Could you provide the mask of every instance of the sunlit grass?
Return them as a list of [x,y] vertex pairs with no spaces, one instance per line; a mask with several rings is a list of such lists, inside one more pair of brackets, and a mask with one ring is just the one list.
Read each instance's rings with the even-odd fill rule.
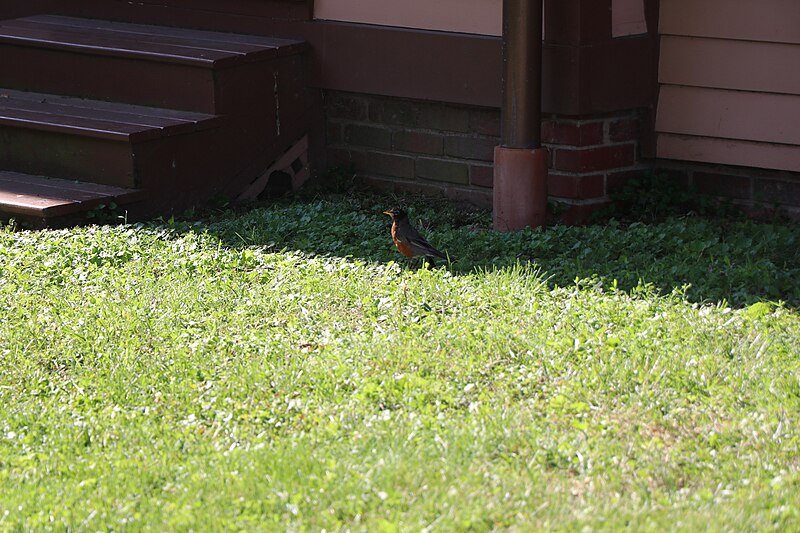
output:
[[296,201],[190,223],[89,228],[35,232],[0,232],[0,529],[391,530],[583,529],[796,529],[800,520],[800,332],[796,227],[685,218],[652,225],[561,228],[502,235],[487,231],[487,217],[421,203],[411,215],[426,225],[426,235],[455,258],[448,269],[411,269],[391,247],[380,198]]

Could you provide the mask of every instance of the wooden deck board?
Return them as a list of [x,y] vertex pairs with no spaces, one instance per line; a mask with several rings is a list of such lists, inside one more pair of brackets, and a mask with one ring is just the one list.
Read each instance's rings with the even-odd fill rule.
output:
[[46,102],[55,106],[66,106],[78,109],[90,109],[135,115],[141,117],[174,118],[182,122],[205,123],[212,119],[220,120],[219,116],[203,113],[123,103],[89,99],[69,96],[15,90],[0,87],[0,100],[7,99],[13,99],[21,101],[40,102]]
[[103,185],[30,175],[7,171],[0,171],[0,212],[46,218],[84,212],[104,203],[113,202],[124,203],[141,199],[143,193],[139,190]]
[[[0,86],[0,167],[14,172],[0,171],[0,215],[39,225],[58,225],[85,222],[85,213],[100,204],[135,202],[125,210],[137,219],[197,205],[214,196],[235,194],[307,128],[302,52],[309,47],[303,41],[47,15],[0,22],[0,74],[7,89]],[[277,129],[278,95],[280,99],[281,129]]]
[[201,66],[227,66],[238,63],[267,59],[284,52],[283,48],[293,48],[303,44],[299,41],[259,38],[249,39],[233,38],[224,33],[193,31],[174,28],[158,28],[149,26],[48,16],[35,16],[25,18],[0,21],[0,41],[11,44],[72,50],[100,54],[111,54],[123,57],[135,57]]
[[303,47],[307,46],[306,42],[299,40],[257,35],[244,34],[171,27],[119,22],[94,19],[87,19],[55,15],[38,15],[27,19],[67,26],[90,28],[99,28],[111,31],[126,33],[145,34],[157,36],[183,36],[193,39],[225,43],[245,44],[260,47],[273,47],[278,48],[298,46]]
[[215,127],[220,117],[195,113],[183,113],[172,110],[161,110],[139,106],[67,98],[43,94],[0,89],[0,124],[8,126],[28,127],[41,130],[80,134],[113,140],[134,141],[160,137]]
[[292,42],[279,39],[178,28],[152,26],[91,19],[85,19],[48,15],[44,15],[19,19],[31,24],[43,28],[57,28],[63,31],[87,32],[92,31],[101,33],[109,37],[145,39],[151,42],[161,42],[167,44],[239,54],[243,54],[276,48]]

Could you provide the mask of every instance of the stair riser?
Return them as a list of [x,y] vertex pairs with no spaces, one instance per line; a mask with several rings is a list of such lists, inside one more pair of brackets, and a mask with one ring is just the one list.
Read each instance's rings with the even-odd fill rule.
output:
[[136,187],[131,146],[126,142],[115,141],[50,132],[8,127],[0,127],[0,168],[26,173],[69,179],[79,179],[83,181],[125,187]]
[[220,70],[215,73],[215,90],[216,112],[244,121],[267,131],[267,135],[278,135],[293,117],[304,114],[311,104],[306,91],[305,55],[299,54],[287,57],[276,58],[267,63],[253,63]]
[[138,143],[94,138],[69,134],[20,128],[0,127],[0,168],[21,172],[122,187],[139,188],[160,191],[170,184],[181,184],[185,189],[184,195],[193,196],[190,192],[208,189],[202,180],[217,181],[220,176],[235,172],[246,162],[237,160],[242,153],[239,145],[229,141],[232,137],[227,130],[214,129]]
[[166,197],[182,196],[188,205],[207,195],[246,185],[233,179],[214,186],[210,184],[225,175],[246,177],[247,168],[257,161],[256,167],[267,165],[288,145],[306,131],[308,120],[307,115],[293,114],[293,120],[284,122],[279,139],[273,130],[275,122],[274,114],[257,128],[241,119],[232,120],[224,127],[137,143],[56,132],[4,126],[0,126],[0,168],[33,174],[45,175],[108,185],[163,191],[167,188],[175,189],[175,196],[166,193]]
[[[305,46],[302,42],[241,35],[212,35],[207,32],[176,28],[137,27],[54,16],[42,16],[6,23],[0,45],[0,85],[6,89],[0,115],[0,169],[140,190],[143,196],[128,208],[133,217],[174,213],[216,197],[234,198],[309,130],[310,102],[305,73]],[[41,205],[44,197],[35,192],[23,197],[8,193],[5,202],[30,210]],[[77,208],[61,198],[48,198],[46,206],[62,206],[71,213]],[[261,0],[230,0],[245,5],[272,5]],[[24,190],[33,186],[29,177],[22,180]],[[90,100],[60,99],[61,94]],[[140,41],[130,35],[148,36]],[[208,0],[209,9],[217,4]]]
[[3,85],[10,88],[121,102],[142,105],[208,113],[215,113],[215,83],[212,69],[193,66],[100,55],[93,55],[56,50],[0,44],[0,69]]

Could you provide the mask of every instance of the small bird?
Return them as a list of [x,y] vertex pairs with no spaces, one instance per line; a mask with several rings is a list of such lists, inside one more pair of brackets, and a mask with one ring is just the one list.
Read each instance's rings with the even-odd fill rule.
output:
[[407,257],[411,258],[419,256],[424,256],[432,267],[434,264],[433,258],[435,257],[447,260],[447,256],[432,246],[416,229],[411,226],[406,212],[396,206],[383,213],[392,217],[392,222],[391,233],[393,241],[399,252]]

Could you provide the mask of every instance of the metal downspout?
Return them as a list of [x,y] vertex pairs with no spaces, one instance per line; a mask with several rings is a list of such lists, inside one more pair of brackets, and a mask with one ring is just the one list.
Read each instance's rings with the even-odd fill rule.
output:
[[494,175],[493,208],[495,229],[505,231],[540,226],[545,223],[547,200],[547,150],[541,147],[542,23],[542,0],[503,0],[503,75],[502,80],[501,145],[494,149]]

